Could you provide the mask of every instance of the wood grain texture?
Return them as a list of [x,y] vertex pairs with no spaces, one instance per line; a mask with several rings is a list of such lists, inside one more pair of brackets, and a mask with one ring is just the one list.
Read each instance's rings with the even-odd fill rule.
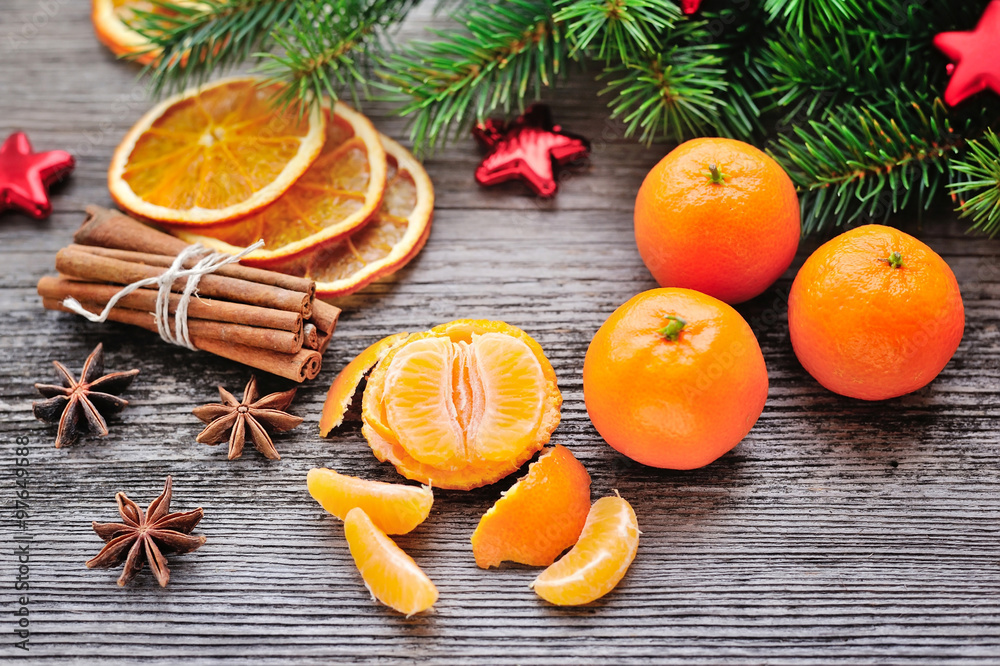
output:
[[[200,425],[190,409],[215,398],[218,383],[239,391],[250,371],[215,357],[168,346],[146,332],[41,310],[34,286],[79,225],[86,203],[110,204],[104,176],[117,140],[151,104],[133,66],[118,62],[95,41],[83,0],[5,0],[0,17],[0,135],[25,129],[38,150],[69,149],[79,157],[75,175],[54,191],[55,215],[40,223],[15,214],[0,215],[0,448],[4,473],[0,491],[0,660],[50,664],[219,663],[244,664],[425,663],[552,664],[1000,664],[1000,483],[999,478],[1000,242],[969,236],[948,211],[932,213],[917,232],[955,268],[966,301],[968,329],[957,355],[930,388],[877,405],[840,398],[820,388],[799,366],[789,344],[784,297],[795,269],[818,241],[805,242],[794,267],[771,291],[739,308],[759,335],[771,379],[769,401],[757,426],[735,451],[706,469],[675,473],[637,466],[610,449],[591,427],[582,400],[581,363],[591,336],[616,305],[654,285],[633,247],[631,209],[641,179],[669,146],[643,147],[622,138],[620,126],[608,121],[589,75],[579,75],[552,97],[555,115],[567,128],[595,139],[591,166],[570,173],[555,200],[541,203],[515,185],[482,191],[471,176],[479,155],[471,141],[461,140],[426,163],[437,188],[437,215],[427,248],[406,270],[338,303],[345,310],[319,379],[303,386],[290,411],[307,418],[303,427],[274,439],[283,460],[270,463],[252,451],[229,463],[222,448],[195,444]],[[527,588],[536,570],[511,565],[484,573],[475,566],[468,540],[480,516],[513,480],[468,493],[440,491],[429,521],[398,541],[430,575],[442,593],[433,613],[407,620],[372,602],[351,561],[340,524],[307,496],[304,475],[317,464],[377,480],[400,481],[393,469],[374,460],[354,420],[324,441],[315,428],[327,386],[339,369],[372,341],[399,330],[418,330],[459,317],[501,318],[526,330],[544,345],[564,392],[563,422],[554,435],[589,468],[595,498],[617,490],[634,504],[643,534],[636,563],[616,591],[587,608],[548,607]],[[160,589],[146,572],[125,590],[115,587],[116,571],[88,571],[82,564],[102,546],[89,524],[115,518],[114,493],[122,489],[144,506],[158,493],[167,474],[175,475],[175,510],[204,506],[206,545],[194,554],[172,558],[170,588]],[[54,379],[50,361],[58,358],[77,371],[89,351],[103,340],[108,369],[142,368],[127,397],[131,402],[105,439],[86,439],[64,450],[53,449],[54,428],[32,418],[33,382]],[[17,560],[14,553],[15,443],[19,435],[30,440],[30,653],[14,648]],[[365,106],[382,132],[405,139],[405,124],[381,105]],[[423,10],[406,30],[409,36],[436,19]]]

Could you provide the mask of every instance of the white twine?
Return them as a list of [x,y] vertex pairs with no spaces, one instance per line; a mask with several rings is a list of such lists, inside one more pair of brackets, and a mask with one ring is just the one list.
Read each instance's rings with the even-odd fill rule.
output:
[[[62,302],[63,306],[93,322],[105,322],[118,301],[138,289],[158,284],[158,291],[154,316],[160,336],[166,342],[196,350],[189,337],[188,324],[188,307],[192,296],[196,294],[198,284],[203,276],[216,272],[221,267],[238,261],[265,244],[262,239],[235,255],[212,252],[200,244],[191,245],[179,254],[169,268],[161,275],[137,281],[126,286],[112,297],[99,315],[86,310],[74,297],[68,297]],[[174,331],[170,328],[169,301],[173,283],[180,278],[187,278],[174,317]],[[207,253],[192,268],[183,268],[188,260]]]

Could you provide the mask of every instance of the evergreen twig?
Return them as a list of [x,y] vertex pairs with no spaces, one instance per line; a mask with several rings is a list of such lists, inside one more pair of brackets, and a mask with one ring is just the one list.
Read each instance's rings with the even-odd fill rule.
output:
[[599,41],[596,56],[607,63],[615,59],[621,62],[633,62],[640,56],[652,55],[660,48],[662,35],[670,29],[681,15],[678,6],[668,0],[562,0],[559,11],[553,16],[553,22],[565,22],[567,34],[572,35],[570,57],[576,57],[588,51],[593,43]]
[[849,105],[833,113],[825,121],[811,121],[793,128],[793,133],[772,142],[769,151],[787,171],[800,192],[803,231],[808,234],[834,225],[839,226],[860,220],[883,221],[915,200],[917,204],[926,207],[948,179],[947,161],[963,143],[961,127],[954,127],[948,110],[940,99],[924,102],[901,96],[896,98],[890,108],[883,110],[865,105]]
[[538,96],[542,87],[551,86],[564,71],[567,57],[563,26],[553,21],[554,5],[546,0],[511,0],[498,4],[484,1],[472,3],[462,16],[465,31],[436,31],[437,42],[416,42],[402,52],[392,57],[381,74],[388,90],[404,95],[408,100],[400,110],[400,114],[412,116],[411,138],[418,147],[432,151],[450,130],[456,135],[467,130],[473,122],[484,120],[494,110],[522,109],[529,95]]
[[179,4],[169,0],[154,0],[154,11],[137,10],[130,26],[147,38],[154,48],[162,49],[162,56],[147,69],[151,78],[151,86],[155,93],[186,88],[191,85],[203,83],[213,74],[224,71],[246,60],[266,42],[274,26],[289,22],[296,12],[297,3],[286,0],[201,0],[192,4]]
[[951,161],[950,166],[953,171],[961,175],[959,181],[949,185],[953,194],[959,198],[960,204],[958,209],[963,217],[971,217],[973,221],[972,228],[995,236],[1000,230],[1000,138],[991,128],[982,136],[982,141],[972,140],[968,143],[967,150],[962,156]]
[[270,37],[281,49],[280,53],[261,52],[262,63],[258,70],[272,80],[288,84],[278,100],[284,105],[292,105],[304,99],[319,100],[325,97],[336,99],[345,91],[349,91],[355,105],[360,105],[359,88],[366,93],[367,72],[371,63],[386,48],[380,41],[383,32],[405,17],[416,0],[347,0],[333,5],[325,0],[295,0],[296,6],[292,19],[285,25],[276,26]]
[[719,51],[721,46],[706,38],[705,23],[687,21],[674,30],[663,53],[649,57],[645,62],[619,65],[606,71],[606,76],[612,77],[601,93],[615,95],[609,104],[612,119],[621,118],[626,125],[625,136],[639,135],[640,140],[648,144],[661,135],[680,142],[718,127],[721,110],[718,95],[727,90],[726,73]]

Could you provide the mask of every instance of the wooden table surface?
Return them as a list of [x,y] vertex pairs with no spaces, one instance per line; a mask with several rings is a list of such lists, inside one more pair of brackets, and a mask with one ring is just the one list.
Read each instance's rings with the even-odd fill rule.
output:
[[[899,399],[874,404],[840,398],[821,388],[797,363],[789,344],[784,301],[794,270],[818,241],[807,240],[789,274],[763,296],[739,308],[759,336],[772,382],[764,413],[745,441],[715,464],[690,472],[661,471],[634,464],[605,445],[588,420],[582,397],[581,368],[590,337],[619,303],[655,285],[633,246],[631,208],[642,177],[670,146],[643,147],[622,137],[621,126],[609,121],[590,76],[580,75],[550,98],[558,121],[595,140],[590,166],[571,173],[552,202],[538,202],[518,186],[480,190],[471,176],[480,154],[467,137],[426,162],[438,195],[433,232],[424,252],[401,273],[341,302],[343,317],[318,379],[303,385],[291,409],[307,421],[275,442],[283,459],[271,463],[252,450],[230,463],[223,448],[199,445],[193,406],[215,400],[218,383],[240,391],[251,372],[231,362],[169,346],[145,331],[43,311],[34,288],[81,221],[85,204],[111,205],[104,178],[112,152],[125,131],[152,103],[134,67],[115,60],[93,37],[84,0],[5,0],[0,15],[0,137],[24,129],[38,150],[68,149],[78,157],[76,173],[53,193],[56,213],[41,223],[13,213],[0,216],[0,447],[2,458],[0,557],[0,662],[18,659],[56,664],[208,663],[297,664],[377,663],[950,664],[1000,664],[1000,487],[998,475],[1000,243],[971,236],[947,209],[909,226],[948,260],[960,281],[967,311],[966,335],[954,359],[928,388]],[[353,564],[339,523],[307,495],[304,475],[314,465],[390,482],[402,478],[372,456],[355,419],[328,440],[318,437],[317,422],[326,389],[338,370],[366,346],[385,335],[467,317],[503,319],[526,330],[541,343],[555,367],[565,402],[554,441],[568,446],[591,472],[594,499],[617,490],[634,505],[643,532],[637,558],[617,590],[590,606],[565,609],[547,606],[527,586],[538,571],[517,565],[483,572],[473,562],[469,537],[478,520],[514,479],[472,492],[439,491],[429,520],[399,541],[440,587],[434,611],[408,620],[371,601]],[[89,523],[115,519],[114,493],[123,490],[145,507],[170,473],[175,477],[175,510],[204,506],[206,546],[193,554],[171,558],[172,583],[161,590],[146,571],[124,590],[114,585],[118,572],[82,566],[102,545]],[[142,368],[109,435],[56,450],[53,427],[32,418],[33,383],[53,381],[52,359],[77,369],[97,342],[104,342],[108,369]],[[29,515],[23,531],[14,523],[16,459],[28,458]],[[364,107],[384,133],[405,139],[405,126],[386,106]],[[29,538],[29,591],[19,591],[15,536]],[[14,646],[22,607],[29,611],[29,652]],[[436,20],[423,10],[404,34]],[[28,456],[17,456],[18,442],[28,441]]]

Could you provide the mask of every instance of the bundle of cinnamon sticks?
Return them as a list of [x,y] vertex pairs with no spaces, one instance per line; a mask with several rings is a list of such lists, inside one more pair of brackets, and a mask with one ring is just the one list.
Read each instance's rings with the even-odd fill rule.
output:
[[[197,295],[188,302],[188,327],[190,342],[197,348],[297,382],[314,378],[320,371],[322,356],[333,333],[341,310],[316,298],[314,281],[233,263],[200,278]],[[117,211],[89,205],[86,219],[74,236],[74,244],[60,250],[55,258],[59,277],[43,277],[38,284],[38,292],[46,309],[68,311],[62,300],[72,296],[86,309],[98,315],[122,286],[165,273],[188,243],[145,225]],[[157,331],[155,311],[158,289],[154,287],[138,289],[120,300],[109,313],[108,319]],[[170,293],[168,311],[172,320],[182,297],[180,293]],[[177,280],[171,287],[172,292],[183,292],[186,279]],[[197,260],[193,259],[184,266],[192,267]]]

